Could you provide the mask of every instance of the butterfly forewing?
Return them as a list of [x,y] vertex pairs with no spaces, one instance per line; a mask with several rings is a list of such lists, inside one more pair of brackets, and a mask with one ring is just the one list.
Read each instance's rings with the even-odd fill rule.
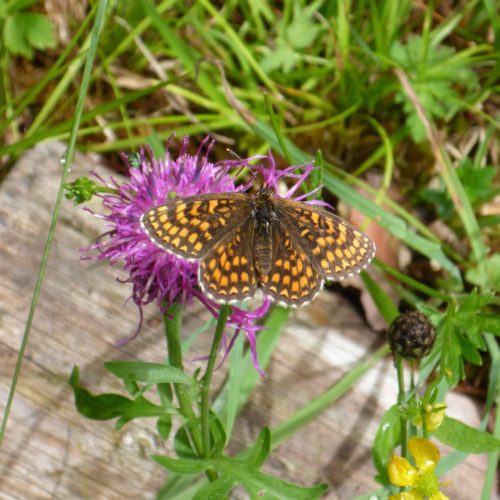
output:
[[215,244],[230,234],[247,219],[251,216],[251,199],[247,195],[235,193],[220,193],[207,195],[197,195],[175,199],[145,212],[141,219],[141,224],[145,231],[154,242],[163,248],[175,254],[188,259],[200,259],[211,250]]
[[200,262],[199,275],[199,281],[204,291],[214,300],[227,303],[241,300],[254,294],[258,286],[253,259],[253,243],[254,220],[250,218],[215,246]]
[[280,221],[274,221],[271,227],[270,251],[272,255],[270,272],[265,276],[261,277],[262,281],[261,286],[263,293],[275,301],[287,305],[301,305],[312,300],[321,289],[323,278],[314,267],[308,255],[296,240],[285,228]]
[[320,208],[287,199],[277,199],[276,204],[276,211],[286,230],[300,242],[302,247],[316,267],[319,273],[326,279],[338,281],[357,273],[364,268],[372,259],[375,253],[375,245],[370,239],[343,219]]

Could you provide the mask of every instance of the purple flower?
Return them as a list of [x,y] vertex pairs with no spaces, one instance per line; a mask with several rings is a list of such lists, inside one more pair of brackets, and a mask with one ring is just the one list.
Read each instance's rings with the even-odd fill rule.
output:
[[[139,164],[135,168],[124,158],[128,168],[129,178],[126,183],[119,183],[112,177],[108,183],[101,179],[111,193],[99,195],[106,210],[104,215],[93,214],[105,221],[108,231],[101,235],[97,242],[85,251],[98,251],[97,255],[86,258],[110,261],[112,265],[120,263],[129,276],[124,282],[132,283],[132,300],[138,305],[142,315],[142,306],[155,301],[163,313],[173,302],[190,304],[194,298],[198,298],[214,316],[218,317],[220,306],[201,293],[197,278],[198,263],[185,260],[161,249],[151,241],[141,227],[140,220],[143,213],[152,208],[163,204],[173,196],[186,196],[204,193],[233,192],[245,190],[249,185],[235,186],[230,170],[246,166],[255,174],[260,174],[264,185],[277,191],[279,182],[286,178],[294,179],[295,183],[284,196],[292,196],[314,166],[308,165],[300,175],[296,173],[298,167],[289,167],[283,170],[277,169],[272,155],[258,156],[242,160],[227,160],[212,164],[207,158],[214,144],[212,140],[205,139],[195,155],[187,154],[188,138],[184,138],[178,158],[173,159],[168,151],[164,161],[154,159],[151,150],[141,151]],[[254,365],[262,375],[256,356],[256,333],[260,328],[254,322],[266,314],[271,302],[265,298],[262,305],[252,312],[233,307],[227,324],[235,329],[235,334],[229,342],[223,339],[224,358],[231,349],[235,337],[240,331],[244,331],[250,344]],[[259,164],[252,166],[248,164],[257,160]]]

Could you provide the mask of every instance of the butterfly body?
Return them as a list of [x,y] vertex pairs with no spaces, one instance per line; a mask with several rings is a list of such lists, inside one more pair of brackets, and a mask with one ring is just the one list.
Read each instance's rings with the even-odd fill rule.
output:
[[263,188],[253,195],[241,193],[222,193],[199,195],[177,198],[145,212],[141,219],[141,225],[151,240],[163,249],[183,258],[199,261],[199,283],[204,292],[213,299],[222,303],[232,303],[253,296],[258,289],[273,300],[288,306],[302,305],[312,300],[320,290],[325,279],[338,281],[359,272],[372,260],[376,248],[369,238],[339,217],[316,206],[289,199],[276,197],[271,189]]

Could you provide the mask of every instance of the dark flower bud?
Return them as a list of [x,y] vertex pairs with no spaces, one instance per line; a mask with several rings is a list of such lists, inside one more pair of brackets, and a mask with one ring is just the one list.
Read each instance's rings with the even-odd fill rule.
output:
[[423,357],[429,353],[434,343],[436,336],[436,332],[434,327],[427,317],[422,313],[414,311],[402,314],[393,321],[388,330],[388,342],[393,353],[409,359],[415,359]]

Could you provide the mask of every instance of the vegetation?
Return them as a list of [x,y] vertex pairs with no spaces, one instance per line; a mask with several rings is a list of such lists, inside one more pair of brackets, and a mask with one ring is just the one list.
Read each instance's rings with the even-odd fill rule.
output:
[[[305,190],[323,185],[322,196],[333,202],[340,200],[364,214],[411,252],[412,259],[405,269],[374,259],[380,279],[364,274],[363,279],[388,327],[402,310],[415,309],[425,314],[436,328],[437,339],[430,353],[418,363],[418,378],[412,386],[405,385],[399,365],[400,399],[386,413],[373,447],[380,499],[400,490],[390,482],[388,463],[398,445],[405,457],[406,436],[417,432],[417,420],[442,411],[447,392],[470,381],[482,365],[485,412],[480,430],[446,417],[433,433],[424,423],[423,438],[435,438],[464,453],[490,452],[482,499],[491,498],[499,450],[500,418],[497,409],[493,429],[485,430],[499,399],[500,354],[495,336],[500,334],[499,300],[500,276],[500,233],[498,149],[498,96],[500,68],[500,18],[493,0],[473,0],[418,3],[407,0],[315,1],[287,0],[282,3],[196,0],[188,3],[175,0],[91,1],[87,12],[54,20],[39,1],[0,1],[0,138],[1,176],[5,176],[25,150],[46,139],[67,140],[68,148],[59,196],[20,355],[22,359],[74,150],[100,152],[113,163],[117,152],[137,152],[141,145],[149,144],[158,158],[164,154],[165,141],[174,133],[178,139],[186,134],[200,141],[208,134],[218,141],[214,156],[227,157],[226,147],[245,157],[275,151],[283,165],[303,165],[314,160],[319,168]],[[79,411],[91,418],[117,418],[120,426],[133,418],[156,415],[160,435],[167,440],[174,420],[176,457],[155,457],[172,474],[161,493],[165,499],[193,487],[193,476],[199,478],[198,498],[221,498],[237,483],[254,495],[266,488],[271,498],[317,498],[324,490],[320,485],[304,490],[259,471],[272,447],[292,435],[351,387],[387,350],[380,351],[275,430],[265,429],[243,455],[231,458],[223,452],[237,414],[247,400],[258,377],[242,345],[232,352],[226,385],[210,411],[210,454],[198,453],[184,413],[178,411],[173,394],[179,383],[191,384],[203,393],[203,379],[187,380],[170,366],[107,366],[123,380],[130,396],[94,396],[79,385],[77,370],[70,376]],[[259,359],[264,368],[287,319],[287,312],[276,306],[265,320],[268,334],[258,338]],[[159,416],[143,392],[156,385],[164,405]],[[458,451],[439,461],[439,475],[457,463]],[[398,298],[396,303],[379,284],[385,280]],[[4,434],[13,391],[1,427]],[[68,33],[68,40],[56,40],[55,33]]]

